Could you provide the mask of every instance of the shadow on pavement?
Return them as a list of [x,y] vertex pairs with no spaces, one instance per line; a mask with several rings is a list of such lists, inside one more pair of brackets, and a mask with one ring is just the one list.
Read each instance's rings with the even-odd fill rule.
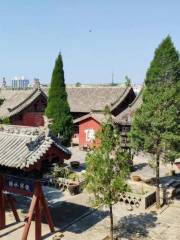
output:
[[101,211],[99,210],[95,210],[90,207],[81,205],[75,203],[69,202],[64,202],[59,205],[58,203],[50,207],[50,209],[55,226],[57,228],[63,231],[73,224],[73,222],[80,218],[89,214],[92,214],[93,211],[96,211],[97,215],[98,216],[94,222],[89,222],[79,228],[72,228],[69,230],[68,228],[68,231],[77,232],[75,233],[80,233],[86,230],[94,225],[98,222],[100,221],[108,215],[108,212]]
[[157,214],[154,212],[150,213],[142,213],[137,215],[133,214],[128,216],[123,217],[118,223],[118,224],[115,229],[115,232],[117,236],[123,238],[127,238],[128,240],[132,240],[140,237],[143,239],[148,236],[150,228],[154,228],[156,225],[157,218]]
[[140,170],[147,166],[149,164],[145,163],[141,163],[139,164],[134,164],[133,167],[133,172],[136,171]]
[[176,181],[180,181],[180,174],[179,173],[175,173],[177,174],[173,176],[161,176],[160,179],[160,183],[162,184],[167,183],[173,180]]

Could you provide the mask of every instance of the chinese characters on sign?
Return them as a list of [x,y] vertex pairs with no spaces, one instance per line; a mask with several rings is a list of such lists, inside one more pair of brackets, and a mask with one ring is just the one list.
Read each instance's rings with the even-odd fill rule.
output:
[[30,192],[32,193],[34,189],[34,181],[33,181],[29,179],[20,178],[12,176],[6,176],[5,179],[5,187],[9,189],[10,188],[21,190],[25,191]]
[[95,138],[95,133],[94,129],[87,129],[85,130],[86,140],[88,142],[93,142],[93,141]]

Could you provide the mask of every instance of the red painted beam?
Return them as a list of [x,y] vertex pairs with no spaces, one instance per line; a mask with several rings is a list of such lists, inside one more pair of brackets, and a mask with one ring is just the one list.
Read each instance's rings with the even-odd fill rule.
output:
[[20,189],[19,189],[12,187],[5,186],[4,189],[5,190],[10,193],[12,193],[19,194],[23,196],[27,196],[32,197],[33,195],[33,193]]
[[37,201],[37,195],[35,191],[35,194],[33,196],[30,207],[29,211],[28,216],[26,219],[26,221],[23,233],[21,240],[27,240],[27,238],[29,231],[33,216],[35,208]]
[[38,198],[35,209],[35,240],[41,240],[41,215],[40,202],[40,198]]
[[5,199],[3,191],[4,185],[3,181],[3,177],[1,175],[0,177],[0,229],[6,228],[5,227],[6,223],[5,218]]

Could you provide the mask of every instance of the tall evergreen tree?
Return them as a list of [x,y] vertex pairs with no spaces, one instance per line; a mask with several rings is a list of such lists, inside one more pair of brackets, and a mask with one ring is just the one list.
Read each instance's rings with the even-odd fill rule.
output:
[[71,135],[72,137],[73,127],[73,122],[72,117],[70,112],[70,108],[67,99],[67,95],[64,77],[63,63],[61,54],[59,54],[56,60],[55,65],[52,76],[51,83],[49,90],[48,100],[47,107],[45,113],[48,118],[52,119],[52,124],[50,127],[51,132],[56,136],[60,136],[62,143],[66,145],[70,143]]
[[87,155],[86,160],[87,167],[86,178],[87,186],[88,190],[94,194],[95,200],[94,202],[96,206],[105,205],[109,207],[110,215],[110,225],[111,223],[110,231],[110,235],[112,240],[113,240],[113,214],[112,207],[114,203],[119,201],[119,193],[126,192],[127,190],[126,178],[127,178],[129,171],[129,166],[130,154],[121,148],[119,134],[118,129],[114,125],[111,118],[109,109],[106,107],[106,117],[107,121],[102,124],[102,129],[98,132],[96,136],[97,142],[100,142],[100,145],[95,148]]
[[156,170],[156,200],[157,208],[160,208],[160,190],[159,186],[160,180],[160,172],[159,170],[160,160],[173,161],[180,153],[180,66],[179,55],[174,46],[170,37],[169,36],[164,39],[155,52],[154,58],[151,63],[146,75],[145,84],[142,94],[143,99],[143,103],[140,109],[136,113],[133,121],[130,135],[132,140],[132,146],[135,150],[148,152],[152,155],[155,162]]

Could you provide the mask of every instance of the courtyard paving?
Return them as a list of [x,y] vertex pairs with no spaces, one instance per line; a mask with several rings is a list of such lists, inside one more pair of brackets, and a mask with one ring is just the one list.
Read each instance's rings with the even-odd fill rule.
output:
[[[86,193],[82,193],[75,196],[71,196],[68,192],[62,192],[58,190],[53,188],[45,187],[44,190],[47,201],[48,199],[48,204],[51,212],[56,231],[62,231],[66,228],[73,222],[80,217],[87,214],[92,211],[89,200],[89,195]],[[13,216],[11,212],[9,211],[6,212],[7,228],[0,231],[0,239],[5,240],[17,240],[21,239],[24,224],[23,220],[27,215],[30,204],[31,198],[25,198],[20,196],[16,196],[17,202],[17,206],[19,215],[22,222],[16,224]],[[46,222],[43,218],[42,231],[43,235],[44,235],[43,239],[48,239],[49,233],[49,228]],[[32,221],[32,225],[30,229],[29,238],[27,239],[34,239],[34,224]]]
[[[118,203],[113,207],[116,236],[122,240],[180,240],[180,229],[179,225],[180,221],[180,200],[178,199],[168,207],[157,212],[154,207],[145,211],[136,208],[131,211],[128,210],[126,205],[122,203]],[[86,211],[82,214],[79,213],[79,218],[70,205],[69,212],[64,212],[56,209],[51,208],[52,213],[56,211],[56,218],[55,220],[57,233],[53,234],[53,235],[49,233],[49,229],[47,224],[43,223],[42,226],[43,240],[52,240],[55,235],[63,231],[64,236],[61,240],[101,240],[108,235],[109,231],[108,229],[109,223],[109,213],[107,209],[103,208],[93,211]],[[5,229],[0,231],[0,239],[5,240],[20,240],[22,234],[24,223],[15,224],[11,213],[7,212],[7,223],[9,226]],[[79,196],[74,200],[74,203],[83,203],[84,199],[88,200],[88,195],[84,194]],[[72,221],[70,225],[65,224],[64,227],[60,224],[58,228],[59,220],[63,215],[61,221],[64,222],[65,217],[71,216],[66,222]],[[30,234],[28,239],[34,240],[34,222],[30,229]],[[73,224],[72,217],[74,215],[74,222]],[[79,208],[80,212],[81,208]]]
[[[136,209],[130,212],[121,204],[117,204],[114,208],[115,228],[116,235],[118,236],[118,239],[127,240],[180,240],[180,229],[179,225],[180,221],[180,204],[176,205],[177,206],[173,205],[169,207],[161,213],[156,213],[158,212],[150,210],[142,212]],[[104,217],[102,213],[95,212],[88,216],[77,223],[68,228],[64,234],[64,240],[101,240],[108,235],[109,217]],[[96,223],[98,218],[102,219]]]
[[[63,232],[64,236],[62,239],[67,240],[101,240],[108,235],[109,218],[109,214],[106,208],[95,210],[91,208],[89,201],[89,195],[85,192],[75,196],[71,196],[68,192],[63,192],[54,188],[45,187],[44,189],[45,195],[48,200],[48,203],[51,210],[57,233]],[[179,225],[180,221],[180,198],[178,199],[167,208],[160,212],[156,212],[154,208],[144,211],[136,208],[132,211],[128,210],[126,205],[118,203],[114,207],[114,218],[116,229],[116,234],[120,239],[125,240],[180,240],[180,229]],[[15,224],[14,219],[11,213],[7,211],[7,221],[8,227],[5,229],[0,231],[0,239],[5,240],[17,240],[21,239],[24,223]],[[148,178],[154,176],[154,172],[148,165],[149,160],[146,156],[140,155],[134,159],[135,169],[136,169],[134,173]],[[85,160],[86,151],[81,151],[76,147],[71,149],[72,153],[72,157],[70,161],[76,160],[80,161],[81,165],[79,171],[85,169]],[[18,208],[22,221],[27,213],[28,208],[31,199],[19,197],[17,196]],[[48,226],[44,221],[42,228],[43,238],[41,239],[51,240],[55,234],[50,234]],[[167,177],[169,170],[169,166],[165,165],[161,165],[161,180],[169,181],[169,177]],[[34,222],[30,229],[30,234],[28,239],[34,240]]]

